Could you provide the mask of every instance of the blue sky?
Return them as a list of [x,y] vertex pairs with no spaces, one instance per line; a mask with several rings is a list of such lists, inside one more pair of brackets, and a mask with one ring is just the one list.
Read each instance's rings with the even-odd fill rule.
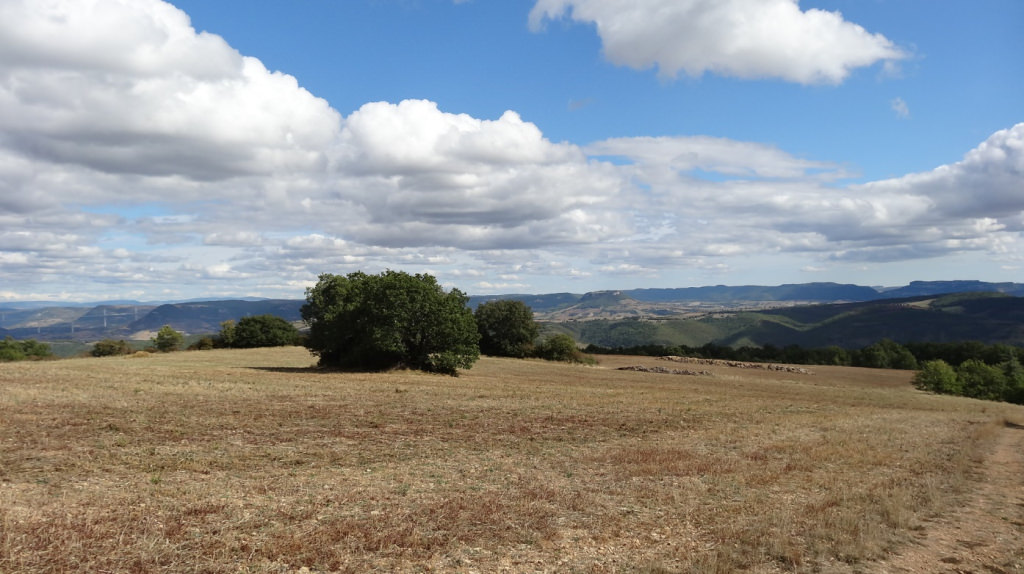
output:
[[833,0],[829,1],[761,0],[304,0],[295,2],[114,0],[13,0],[0,7],[0,300],[158,299],[247,296],[300,297],[318,274],[394,269],[435,274],[442,283],[473,294],[828,281],[897,286],[916,279],[1022,280],[1024,216],[1024,3],[1013,0]]

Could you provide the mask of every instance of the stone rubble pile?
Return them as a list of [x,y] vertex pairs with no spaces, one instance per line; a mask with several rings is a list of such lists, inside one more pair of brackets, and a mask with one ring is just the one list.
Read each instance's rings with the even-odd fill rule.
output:
[[754,369],[812,375],[813,371],[800,367],[772,364],[722,360],[674,356],[664,356],[659,359],[675,362],[693,364],[723,366],[748,369]]
[[620,367],[616,370],[634,371],[654,373],[696,376],[712,376],[712,373],[708,371],[695,371],[684,369],[672,369],[657,366],[651,367],[637,365],[633,366]]

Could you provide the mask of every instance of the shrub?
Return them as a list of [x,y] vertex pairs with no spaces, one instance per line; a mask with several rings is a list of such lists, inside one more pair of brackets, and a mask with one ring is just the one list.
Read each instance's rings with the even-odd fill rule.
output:
[[0,343],[0,361],[16,361],[25,360],[26,358],[19,344],[11,339],[8,339]]
[[124,340],[105,339],[95,343],[90,353],[93,357],[100,357],[126,355],[130,354],[134,351],[129,343]]
[[960,365],[957,372],[964,396],[990,400],[1001,400],[1007,395],[1006,381],[1003,372],[999,367],[985,364],[982,360],[970,359]]
[[583,353],[578,347],[575,340],[569,335],[565,334],[554,334],[543,341],[536,347],[535,356],[546,360],[586,364],[595,364],[593,358]]
[[9,336],[0,342],[0,361],[6,361],[35,360],[52,357],[53,354],[49,345],[37,341],[33,339],[18,341]]
[[961,394],[962,388],[955,369],[943,360],[925,361],[913,380],[913,384],[916,388],[942,394]]
[[261,315],[245,317],[239,320],[237,324],[230,322],[222,323],[221,339],[226,346],[240,348],[270,347],[291,345],[295,344],[299,331],[290,323],[284,319],[270,314]]

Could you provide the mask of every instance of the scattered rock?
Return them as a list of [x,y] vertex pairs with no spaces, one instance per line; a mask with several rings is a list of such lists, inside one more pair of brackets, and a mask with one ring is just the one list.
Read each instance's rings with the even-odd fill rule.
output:
[[700,376],[712,376],[712,373],[708,371],[695,371],[684,369],[671,369],[664,367],[650,367],[638,365],[633,366],[619,367],[617,370],[633,371],[666,374]]
[[674,356],[664,356],[659,359],[676,362],[694,364],[721,366],[749,369],[756,369],[791,373],[806,374],[810,375],[815,373],[807,369],[800,367],[763,363],[757,363],[686,357]]

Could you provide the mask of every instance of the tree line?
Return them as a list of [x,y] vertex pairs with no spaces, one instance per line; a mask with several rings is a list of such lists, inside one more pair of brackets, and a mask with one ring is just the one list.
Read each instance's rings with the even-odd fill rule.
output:
[[[297,328],[281,317],[266,314],[243,317],[237,321],[229,320],[222,322],[220,332],[215,335],[205,335],[187,347],[190,350],[203,350],[217,348],[251,348],[296,345],[301,344],[303,339]],[[185,336],[168,325],[163,325],[150,340],[145,350],[152,352],[171,352],[181,350],[185,342]],[[105,339],[95,343],[90,353],[94,357],[125,355],[136,352],[130,342],[123,340]]]
[[700,347],[652,345],[613,348],[590,345],[584,351],[593,354],[627,354],[653,356],[671,355],[748,362],[848,366],[891,369],[918,370],[913,383],[917,388],[939,393],[1024,404],[1024,372],[1019,361],[1022,352],[1021,348],[1003,344],[987,344],[975,341],[938,343],[930,342],[901,344],[890,340],[883,340],[866,347],[850,350],[835,346],[820,348],[805,348],[795,345],[780,347],[769,345],[758,347],[747,346],[736,348],[709,343]]
[[1011,356],[1020,356],[1021,348],[1003,344],[987,344],[975,341],[938,343],[934,342],[917,343],[913,342],[901,343],[890,340],[883,340],[859,349],[847,349],[836,346],[816,348],[806,348],[796,345],[780,347],[774,345],[733,347],[709,343],[699,347],[692,347],[684,345],[646,345],[611,347],[588,345],[583,351],[594,354],[620,354],[650,356],[663,356],[670,355],[751,362],[814,365],[828,365],[894,369],[917,370],[922,362],[933,360],[943,360],[950,364],[958,365],[967,360],[973,359],[992,365],[1004,362]]
[[987,400],[1024,404],[1024,370],[1016,355],[1012,354],[1008,359],[996,364],[988,364],[979,359],[968,359],[954,367],[942,359],[925,361],[912,382],[916,388],[941,394],[947,394]]
[[[482,304],[474,311],[467,307],[468,297],[456,288],[446,292],[431,275],[386,271],[376,276],[357,272],[346,276],[322,274],[316,285],[308,290],[301,314],[310,331],[301,334],[290,322],[272,315],[253,316],[222,322],[219,334],[199,338],[189,349],[270,347],[302,344],[318,357],[320,367],[373,371],[407,368],[453,375],[472,366],[481,354],[522,358],[532,357],[556,361],[593,362],[579,348],[571,335],[557,334],[541,339],[531,309],[522,302],[509,300],[492,301]],[[153,337],[147,350],[161,352],[179,351],[185,342],[182,334],[165,324]],[[134,352],[129,342],[109,339],[95,343],[92,352],[94,356],[122,355]]]

